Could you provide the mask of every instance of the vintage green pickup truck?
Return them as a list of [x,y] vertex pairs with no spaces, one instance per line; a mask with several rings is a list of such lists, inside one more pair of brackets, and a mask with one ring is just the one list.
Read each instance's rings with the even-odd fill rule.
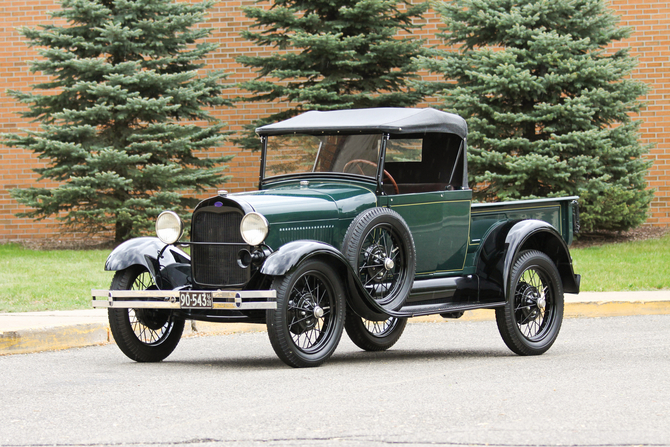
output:
[[[141,362],[162,361],[177,346],[187,319],[220,322],[266,323],[271,344],[279,358],[293,367],[319,366],[335,351],[344,330],[362,350],[387,350],[400,338],[409,317],[436,314],[457,319],[465,310],[493,308],[502,339],[513,352],[522,355],[541,355],[555,342],[562,323],[565,292],[579,293],[580,276],[574,274],[568,247],[579,227],[577,196],[498,203],[473,203],[467,175],[467,125],[460,116],[432,109],[378,108],[305,113],[287,120],[256,129],[263,143],[258,191],[233,194],[222,191],[198,204],[191,219],[190,241],[182,241],[183,221],[172,211],[164,211],[156,221],[156,237],[137,238],[120,245],[109,256],[104,269],[116,271],[110,290],[93,290],[93,307],[108,307],[110,328],[118,346],[130,358]],[[177,246],[190,245],[190,256]]]

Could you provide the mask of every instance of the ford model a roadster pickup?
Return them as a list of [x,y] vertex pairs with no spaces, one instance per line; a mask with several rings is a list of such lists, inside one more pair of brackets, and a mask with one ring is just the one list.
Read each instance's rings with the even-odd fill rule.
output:
[[[181,241],[183,226],[179,216],[167,210],[156,221],[157,238],[138,238],[120,245],[109,256],[105,268],[116,272],[110,290],[93,290],[93,306],[108,308],[111,331],[120,349],[135,361],[161,361],[176,348],[186,319],[266,324],[271,344],[281,360],[294,367],[317,366],[329,358],[339,343],[343,329],[362,350],[388,350],[401,336],[408,317],[436,314],[455,319],[469,309],[494,308],[498,327],[506,346],[519,355],[541,355],[555,342],[562,323],[564,292],[578,293],[580,276],[574,274],[568,246],[578,228],[577,197],[474,204],[467,180],[467,125],[459,116],[431,109],[380,108],[308,113],[257,129],[263,143],[259,191],[227,195],[226,190],[201,202],[193,212],[189,242]],[[180,244],[190,245],[190,256],[175,246]]]

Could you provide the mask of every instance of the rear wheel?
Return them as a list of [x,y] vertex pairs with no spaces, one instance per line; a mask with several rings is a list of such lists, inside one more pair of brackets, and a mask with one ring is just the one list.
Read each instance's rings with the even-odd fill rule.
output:
[[331,266],[321,260],[308,260],[291,273],[285,276],[276,278],[271,287],[277,291],[277,310],[267,310],[268,334],[273,348],[280,359],[291,367],[312,367],[321,365],[332,355],[340,341],[344,324],[346,303],[339,278]]
[[[111,332],[117,344],[123,353],[131,359],[140,362],[157,362],[161,361],[170,355],[179,343],[184,327],[184,320],[175,318],[172,311],[161,309],[142,309],[108,308],[108,315]],[[139,290],[156,289],[152,276],[144,267],[135,266],[116,272],[111,285],[111,290]]]
[[407,319],[391,317],[385,320],[377,321],[368,320],[360,317],[348,308],[345,323],[345,329],[352,342],[362,349],[368,351],[383,351],[392,347],[398,340],[402,334],[407,323]]
[[511,273],[512,295],[505,306],[496,309],[496,319],[499,331],[506,345],[515,353],[521,355],[538,355],[547,351],[557,338],[562,322],[564,306],[563,288],[557,268],[551,259],[544,253],[534,250],[528,250],[521,253],[514,265]]

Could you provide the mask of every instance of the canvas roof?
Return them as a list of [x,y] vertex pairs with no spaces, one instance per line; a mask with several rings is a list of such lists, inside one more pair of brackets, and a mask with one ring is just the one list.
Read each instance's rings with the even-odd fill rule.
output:
[[431,108],[371,108],[367,109],[357,109],[326,111],[310,111],[280,122],[256,128],[256,132],[260,135],[275,135],[295,133],[316,134],[343,133],[378,133],[405,134],[426,133],[431,132],[456,134],[463,138],[467,137],[467,125],[464,119],[458,115],[441,111]]

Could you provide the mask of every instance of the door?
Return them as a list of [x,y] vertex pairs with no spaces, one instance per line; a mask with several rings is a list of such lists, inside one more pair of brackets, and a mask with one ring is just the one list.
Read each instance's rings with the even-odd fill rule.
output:
[[463,271],[467,250],[470,222],[470,215],[472,196],[472,190],[455,190],[453,191],[440,191],[421,193],[403,194],[388,196],[388,206],[400,214],[407,223],[412,233],[416,249],[416,276],[423,275],[456,273]]

